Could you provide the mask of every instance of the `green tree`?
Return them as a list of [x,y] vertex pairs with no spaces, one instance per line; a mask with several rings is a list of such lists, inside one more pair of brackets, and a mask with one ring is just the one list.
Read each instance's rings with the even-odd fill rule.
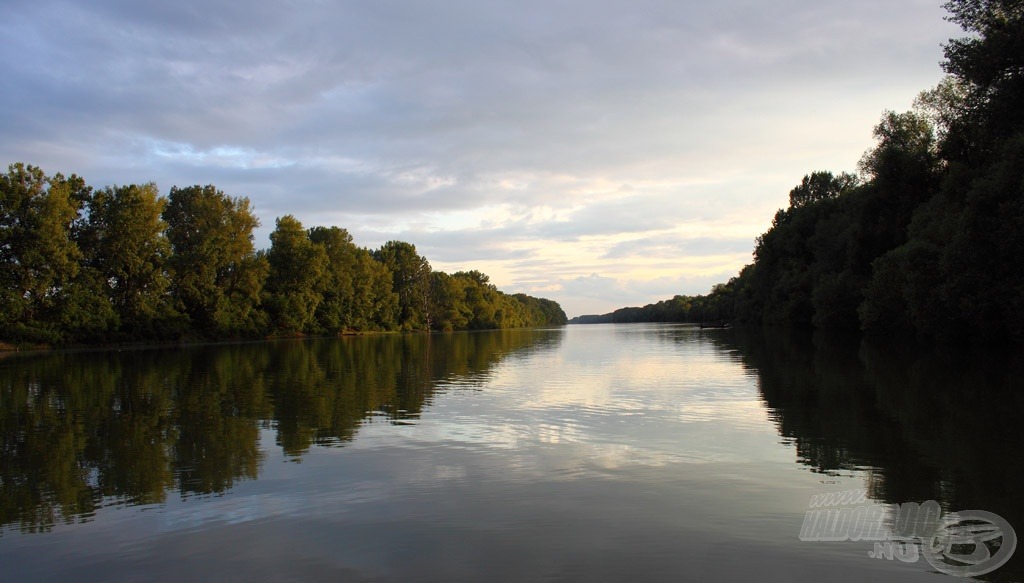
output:
[[400,308],[398,295],[393,290],[393,274],[384,264],[376,260],[371,252],[361,248],[357,254],[357,276],[353,278],[354,296],[358,301],[354,309],[354,328],[358,330],[395,330],[399,325]]
[[167,202],[159,193],[154,183],[105,188],[96,192],[88,203],[88,220],[83,238],[87,243],[88,264],[95,269],[106,286],[106,294],[118,316],[122,333],[130,337],[143,337],[160,334],[153,327],[172,320],[175,316],[167,293],[170,282],[165,266],[170,254],[170,245],[164,234],[165,224],[161,218]]
[[933,186],[939,170],[934,128],[926,116],[916,112],[897,113],[887,110],[873,132],[878,144],[867,152],[860,162],[861,171],[873,180],[878,186],[895,191],[912,190],[911,195]]
[[953,121],[947,142],[947,150],[957,159],[973,164],[996,154],[1002,141],[1011,137],[1024,127],[1024,48],[1024,4],[1019,0],[951,0],[943,6],[952,14],[948,19],[962,26],[971,36],[951,40],[945,47],[944,70],[958,80],[963,93],[959,114]]
[[467,328],[473,315],[471,310],[465,301],[465,281],[442,272],[433,272],[431,275],[430,290],[431,311],[434,315],[433,324],[434,329],[442,331],[463,330]]
[[287,215],[277,219],[275,230],[270,235],[271,247],[267,254],[270,269],[265,288],[267,307],[276,330],[283,333],[308,331],[314,328],[314,316],[323,298],[321,281],[328,266],[328,256],[323,245],[314,244],[300,222],[293,216]]
[[505,312],[496,287],[490,284],[488,276],[476,270],[462,271],[452,274],[453,279],[461,280],[463,291],[463,301],[468,311],[472,315],[469,320],[468,327],[475,330],[500,328],[505,315]]
[[227,335],[250,334],[265,327],[264,315],[258,310],[262,288],[268,271],[267,259],[255,253],[253,243],[253,231],[259,224],[247,198],[233,198],[209,185],[171,189],[163,218],[167,224],[167,233],[172,249],[169,265],[172,276],[171,292],[191,321],[193,328],[206,335]]
[[431,325],[430,300],[430,276],[432,269],[426,258],[419,255],[414,245],[398,241],[389,241],[374,253],[374,258],[381,262],[392,273],[393,291],[398,296],[399,314],[399,324],[406,329],[429,329]]
[[347,331],[374,329],[373,301],[371,292],[364,285],[357,294],[358,280],[373,276],[363,272],[363,266],[360,260],[360,254],[366,252],[355,245],[350,234],[344,229],[337,227],[315,227],[308,230],[309,241],[323,249],[326,257],[326,263],[320,286],[321,300],[316,310],[315,319],[315,331],[319,333],[335,333]]
[[855,175],[841,172],[838,176],[826,171],[817,171],[803,177],[802,183],[790,191],[789,195],[790,207],[795,208],[800,207],[817,202],[836,198],[848,192],[858,184],[858,179]]
[[308,230],[309,241],[322,249],[326,256],[326,265],[320,281],[321,301],[316,309],[314,331],[318,333],[336,333],[348,331],[390,330],[395,328],[398,308],[397,295],[392,291],[393,283],[392,274],[384,264],[374,260],[370,252],[355,245],[350,234],[344,229],[337,227],[315,227]]
[[62,332],[56,324],[61,320],[60,307],[68,286],[78,273],[81,255],[72,230],[89,190],[82,180],[74,175],[67,179],[59,174],[49,179],[39,167],[19,163],[10,165],[7,173],[0,176],[0,323],[7,337],[49,341],[59,340]]
[[957,209],[951,222],[949,217],[932,217],[939,225],[948,229],[951,235],[945,242],[941,259],[941,295],[949,301],[947,311],[955,315],[955,321],[979,335],[997,339],[1008,336],[1019,341],[1024,340],[1024,272],[1020,267],[1020,258],[1024,256],[1024,131],[1013,139],[1007,140],[990,166],[962,193],[957,193],[956,198],[961,204],[948,204],[945,209]]

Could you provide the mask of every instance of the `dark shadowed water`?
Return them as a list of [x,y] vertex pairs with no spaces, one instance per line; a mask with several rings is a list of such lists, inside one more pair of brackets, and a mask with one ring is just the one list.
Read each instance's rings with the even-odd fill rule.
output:
[[[7,356],[0,363],[0,580],[150,581],[219,580],[258,581],[956,581],[925,561],[871,556],[873,542],[800,540],[812,496],[863,489],[862,506],[937,500],[946,511],[976,509],[995,513],[1024,533],[1022,422],[1021,366],[998,357],[949,357],[819,338],[666,325],[595,325],[561,329],[410,336],[383,336],[156,349]],[[1024,559],[1015,557],[986,580],[1024,581]]]

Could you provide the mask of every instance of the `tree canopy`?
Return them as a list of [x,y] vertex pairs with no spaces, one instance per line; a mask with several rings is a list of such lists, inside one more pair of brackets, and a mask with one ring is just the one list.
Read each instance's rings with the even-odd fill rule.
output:
[[13,163],[0,179],[0,341],[54,344],[234,338],[404,330],[455,330],[560,325],[567,321],[558,303],[520,294],[506,295],[490,284],[487,276],[477,271],[450,275],[435,271],[410,242],[390,241],[376,251],[358,247],[343,228],[319,226],[307,229],[292,214],[278,218],[267,250],[255,250],[253,232],[260,224],[247,198],[230,196],[213,186],[173,187],[165,198],[153,182],[92,189],[79,176],[47,175],[39,167]]

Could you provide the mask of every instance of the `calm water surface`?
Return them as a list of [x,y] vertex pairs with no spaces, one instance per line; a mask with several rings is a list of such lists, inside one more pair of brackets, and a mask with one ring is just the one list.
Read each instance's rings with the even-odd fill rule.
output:
[[[385,336],[158,349],[9,356],[0,365],[0,579],[102,581],[194,580],[287,581],[954,581],[926,563],[869,558],[870,542],[801,542],[801,528],[812,495],[855,489],[867,491],[867,505],[937,500],[948,510],[982,509],[1000,514],[1024,534],[1024,509],[1018,489],[1024,476],[1020,366],[999,358],[962,359],[867,347],[829,339],[669,325],[596,325],[561,329],[420,336]],[[987,580],[1024,581],[1018,556]]]

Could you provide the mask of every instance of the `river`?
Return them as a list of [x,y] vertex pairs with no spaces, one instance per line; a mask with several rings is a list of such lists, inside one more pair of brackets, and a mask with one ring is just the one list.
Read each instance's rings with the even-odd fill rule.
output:
[[[0,570],[4,581],[151,581],[212,580],[284,581],[939,581],[953,559],[937,564],[923,553],[924,539],[899,539],[892,504],[937,502],[944,512],[976,510],[994,514],[1007,527],[1024,528],[1024,506],[1016,489],[1024,475],[1020,360],[983,354],[968,358],[789,333],[643,324],[425,335],[390,335],[157,348],[8,355],[0,360]],[[813,526],[821,511],[858,510],[862,516],[888,512],[882,538],[857,540],[857,529]],[[1015,556],[985,576],[985,580],[1024,581],[1024,560]],[[1007,556],[1007,532],[988,547],[992,560]]]

